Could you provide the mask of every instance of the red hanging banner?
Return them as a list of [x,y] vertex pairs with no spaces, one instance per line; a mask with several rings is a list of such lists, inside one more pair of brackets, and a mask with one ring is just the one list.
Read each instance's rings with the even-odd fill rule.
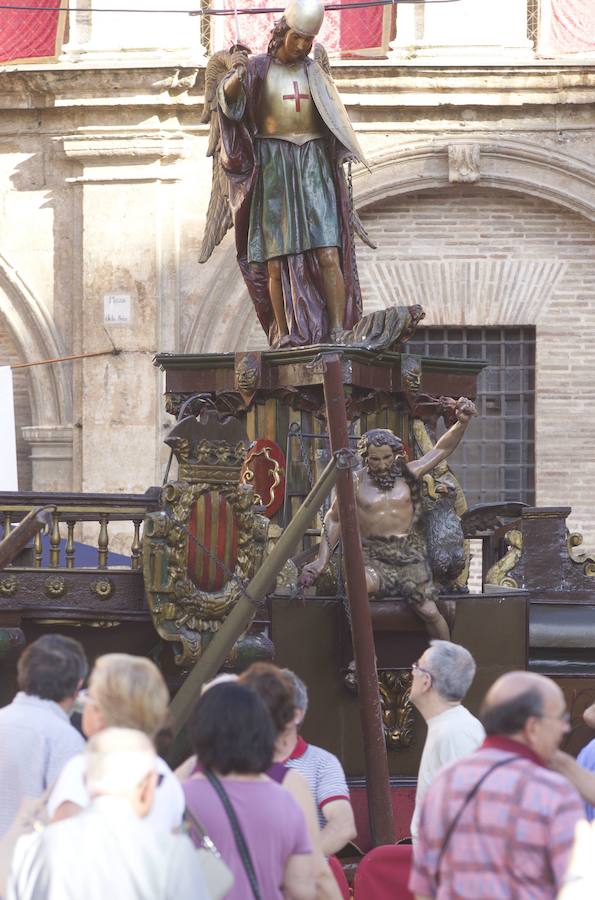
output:
[[60,10],[61,0],[7,0],[22,8],[16,9],[0,9],[0,63],[51,62],[56,60],[61,49],[67,12]]
[[[349,9],[350,0],[334,0],[347,7],[344,11],[338,10],[327,12],[320,32],[316,40],[322,44],[331,56],[351,55],[380,56],[386,53],[391,35],[393,10],[390,6]],[[280,17],[280,13],[256,13],[252,15],[239,15],[238,20],[240,41],[255,53],[265,53],[273,26]],[[237,41],[235,16],[212,16],[211,21],[211,52],[227,48]],[[238,0],[238,6],[242,8],[258,9],[279,8],[285,4],[271,0],[252,0],[248,3]],[[233,0],[211,0],[211,8],[232,11],[235,5]]]
[[573,53],[578,54],[593,53],[595,49],[595,0],[542,0],[540,6],[539,33],[537,51],[539,56],[552,57]]

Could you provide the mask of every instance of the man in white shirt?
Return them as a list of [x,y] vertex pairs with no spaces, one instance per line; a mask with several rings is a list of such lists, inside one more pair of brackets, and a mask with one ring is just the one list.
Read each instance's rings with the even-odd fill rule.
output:
[[427,723],[428,731],[419,767],[415,807],[411,824],[411,832],[414,842],[417,836],[419,816],[424,795],[442,768],[457,759],[473,752],[484,741],[485,733],[482,724],[461,704],[475,676],[476,666],[474,659],[466,648],[448,641],[432,640],[430,646],[412,667],[412,684],[410,698]]
[[70,724],[69,715],[88,669],[86,657],[81,645],[73,639],[57,634],[49,634],[41,637],[26,648],[19,659],[17,668],[19,692],[11,703],[0,710],[0,837],[8,831],[24,797],[38,798],[56,779],[64,765],[84,748],[83,736]]
[[22,837],[16,845],[6,900],[105,900],[112,897],[122,900],[209,900],[198,855],[188,836],[159,833],[147,824],[146,817],[153,803],[158,776],[155,751],[149,738],[141,732],[130,729],[110,728],[103,730],[89,741],[85,752],[87,788],[91,797],[91,804],[77,815],[46,827],[43,831]]

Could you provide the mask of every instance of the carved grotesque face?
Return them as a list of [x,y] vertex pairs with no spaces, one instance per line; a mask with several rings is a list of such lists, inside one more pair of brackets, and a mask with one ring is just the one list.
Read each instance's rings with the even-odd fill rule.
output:
[[236,370],[236,382],[239,389],[245,392],[255,391],[258,385],[259,377],[259,368],[257,358],[251,354],[247,354],[239,363]]
[[421,372],[418,361],[409,359],[404,363],[403,370],[403,381],[406,389],[412,393],[416,393],[420,390],[421,384]]
[[310,52],[314,39],[291,29],[289,29],[285,36],[283,43],[277,53],[277,57],[281,62],[288,63],[293,63],[303,60]]

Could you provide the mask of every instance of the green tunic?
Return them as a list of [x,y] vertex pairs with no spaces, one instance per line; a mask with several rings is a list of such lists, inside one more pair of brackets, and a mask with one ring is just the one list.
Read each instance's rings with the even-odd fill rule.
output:
[[335,188],[325,139],[312,140],[300,145],[282,139],[258,138],[254,141],[258,172],[251,203],[248,239],[248,262],[262,262],[273,258],[301,253],[316,248],[340,246],[340,235]]

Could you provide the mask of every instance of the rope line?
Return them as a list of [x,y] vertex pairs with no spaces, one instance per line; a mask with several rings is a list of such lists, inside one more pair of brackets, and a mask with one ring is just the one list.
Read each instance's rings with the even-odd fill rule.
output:
[[[255,9],[243,8],[233,9],[201,9],[193,10],[171,9],[90,8],[82,10],[66,5],[49,7],[39,6],[28,6],[16,4],[0,4],[0,10],[10,10],[34,12],[46,11],[51,12],[111,13],[174,14],[181,14],[193,16],[224,16],[274,14],[282,14],[286,11],[284,7],[259,8]],[[389,6],[396,6],[400,4],[421,5],[457,3],[462,0],[353,0],[346,4],[334,3],[326,4],[324,8],[328,12],[337,12],[374,7]]]

